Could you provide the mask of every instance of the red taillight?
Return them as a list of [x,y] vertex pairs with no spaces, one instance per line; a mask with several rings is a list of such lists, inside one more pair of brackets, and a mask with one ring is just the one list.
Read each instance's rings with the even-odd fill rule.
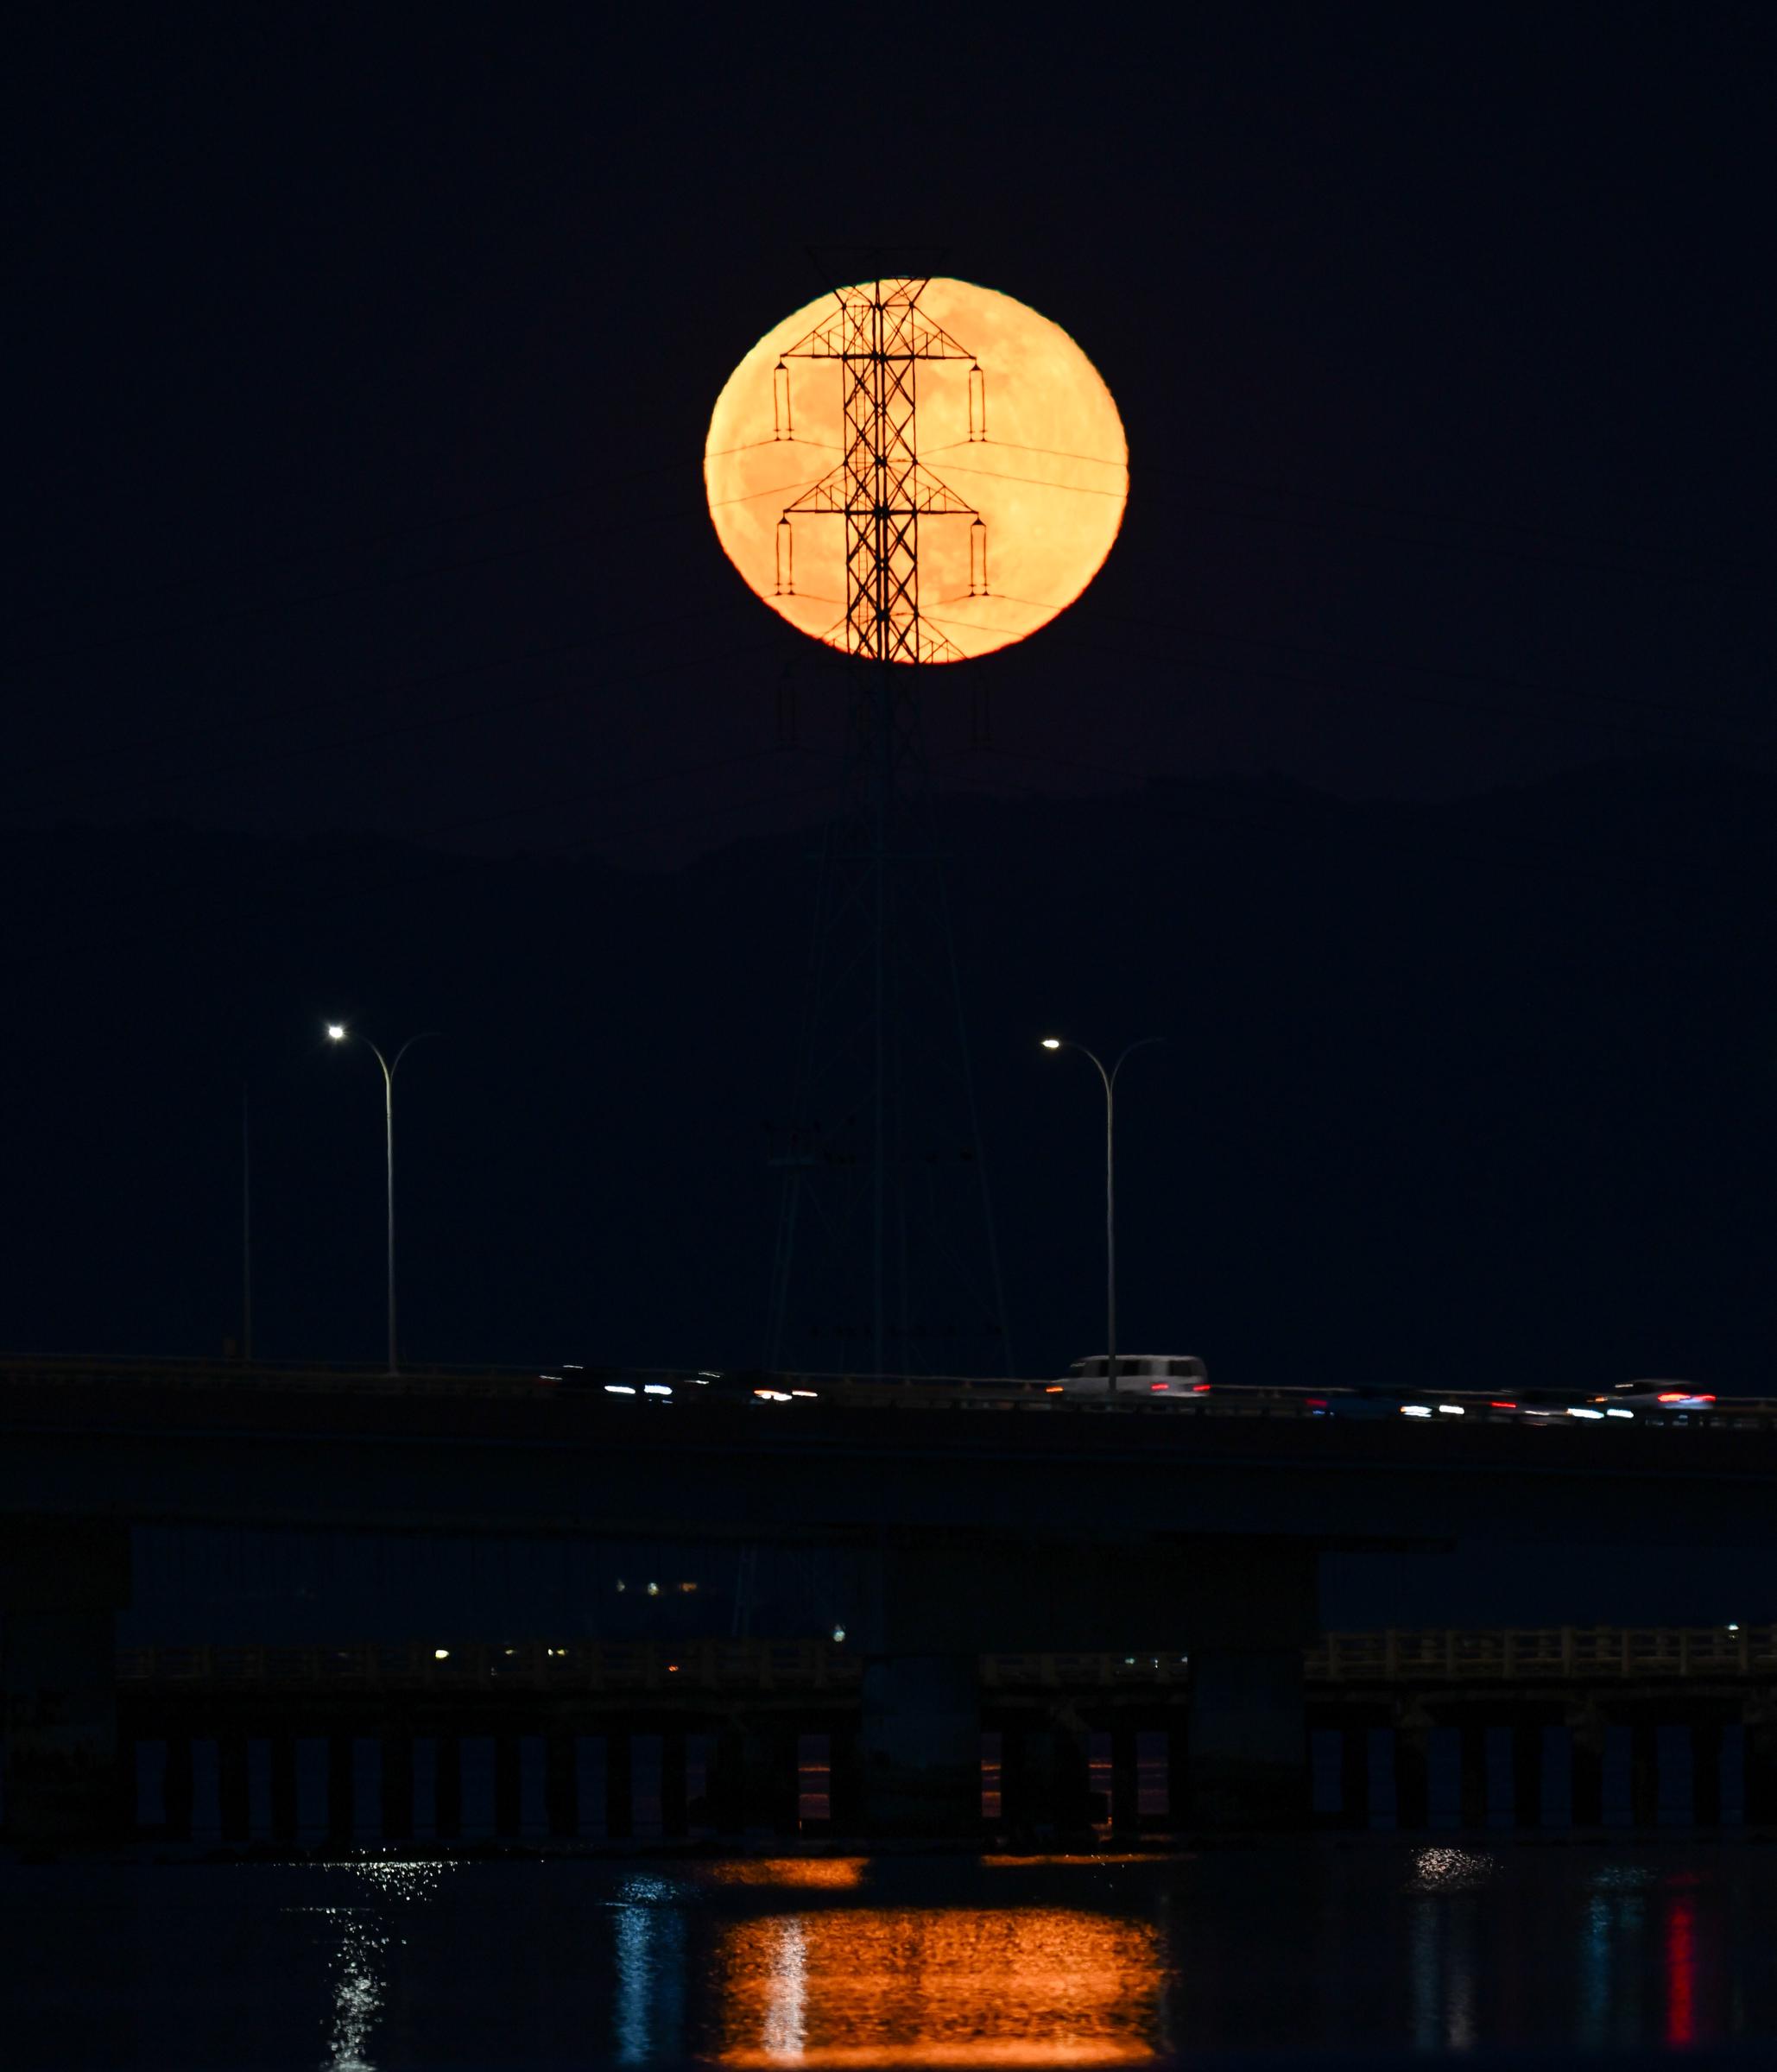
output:
[[1313,1398],[1304,1398],[1306,1406],[1317,1409],[1325,1409],[1328,1407],[1327,1400],[1324,1399]]
[[1203,1382],[1193,1385],[1192,1393],[1209,1393],[1211,1385],[1206,1382]]
[[1515,1411],[1518,1407],[1517,1403],[1501,1400],[1490,1401],[1489,1406],[1496,1409],[1508,1411]]
[[1690,1399],[1698,1403],[1713,1405],[1717,1399],[1716,1395],[1705,1393],[1693,1397]]
[[1682,1402],[1687,1399],[1683,1392],[1668,1391],[1658,1393],[1657,1400],[1663,1404],[1674,1404]]
[[1168,1386],[1165,1381],[1150,1382],[1150,1390],[1154,1393],[1165,1393]]

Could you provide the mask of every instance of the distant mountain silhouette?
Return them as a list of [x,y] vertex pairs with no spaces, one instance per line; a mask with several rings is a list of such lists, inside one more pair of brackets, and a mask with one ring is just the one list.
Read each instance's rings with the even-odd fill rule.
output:
[[[1688,1374],[1719,1389],[1777,1390],[1768,1348],[1777,1316],[1777,993],[1768,919],[1777,845],[1777,777],[1666,760],[1623,762],[1450,804],[1348,803],[1287,784],[1166,784],[1110,799],[1009,803],[952,794],[944,816],[1018,1368],[1047,1373],[1103,1342],[1101,1103],[1087,1067],[1035,1048],[1052,1027],[1105,1049],[1153,1033],[1169,1040],[1129,1065],[1119,1106],[1121,1288],[1124,1347],[1202,1353],[1220,1380],[1469,1384]],[[376,1359],[382,1334],[380,1084],[370,1060],[324,1045],[321,1020],[344,1013],[381,1039],[443,1030],[403,1067],[397,1110],[404,1339],[413,1358],[751,1362],[762,1349],[775,1198],[765,1166],[768,1122],[785,1119],[812,886],[806,834],[743,842],[670,875],[542,857],[488,862],[343,837],[289,843],[172,828],[117,831],[0,835],[11,1009],[0,1020],[0,1142],[6,1170],[0,1343],[18,1348],[216,1352],[238,1327],[239,1085],[252,1086],[257,1340],[268,1354]]]

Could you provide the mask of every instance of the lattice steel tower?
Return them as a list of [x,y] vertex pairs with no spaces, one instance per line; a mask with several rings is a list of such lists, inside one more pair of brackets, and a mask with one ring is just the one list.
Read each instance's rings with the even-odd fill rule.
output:
[[964,658],[920,614],[918,541],[921,521],[959,521],[970,527],[970,595],[986,595],[986,532],[977,512],[919,462],[915,439],[917,370],[923,361],[965,363],[971,436],[984,436],[985,380],[976,357],[918,308],[926,281],[897,277],[839,290],[834,313],[781,357],[774,377],[779,426],[788,429],[790,361],[835,362],[841,383],[844,452],[838,465],[784,509],[777,530],[779,590],[794,595],[794,521],[819,517],[843,523],[845,555],[844,616],[826,637],[851,659],[838,667],[850,700],[846,765],[840,812],[826,831],[792,1126],[774,1156],[783,1174],[766,1359],[769,1368],[886,1372],[1009,1372],[1010,1352],[958,974],[920,731],[918,691],[925,664]]

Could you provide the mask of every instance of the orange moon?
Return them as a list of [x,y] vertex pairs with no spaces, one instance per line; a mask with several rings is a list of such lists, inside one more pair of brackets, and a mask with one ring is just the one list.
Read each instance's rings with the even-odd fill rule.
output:
[[[920,616],[967,659],[1026,639],[1082,594],[1108,556],[1122,523],[1128,490],[1128,447],[1122,420],[1105,382],[1084,352],[1060,327],[1010,296],[964,281],[938,277],[925,284],[917,307],[977,359],[984,382],[984,431],[978,393],[971,425],[971,360],[934,359],[918,365],[915,445],[920,466],[977,512],[986,526],[986,594],[971,595],[970,518],[922,515],[918,534]],[[800,631],[843,648],[846,608],[843,515],[801,513],[793,519],[794,594],[780,594],[778,528],[784,508],[832,472],[843,458],[842,369],[834,360],[787,360],[788,426],[784,424],[780,357],[834,313],[838,299],[829,295],[788,315],[747,353],[724,388],[711,413],[704,472],[711,515],[722,547],[751,591]]]

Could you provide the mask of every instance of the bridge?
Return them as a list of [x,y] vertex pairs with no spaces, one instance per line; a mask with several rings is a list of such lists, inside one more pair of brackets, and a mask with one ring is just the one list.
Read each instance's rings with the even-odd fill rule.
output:
[[1314,1633],[1316,1563],[1327,1549],[1434,1546],[1502,1526],[1559,1546],[1629,1536],[1675,1545],[1768,1549],[1777,1537],[1777,1430],[1759,1418],[1538,1423],[1501,1416],[1340,1416],[1300,1391],[1217,1389],[1201,1401],[1078,1401],[1043,1381],[925,1383],[874,1377],[777,1377],[741,1385],[680,1369],[648,1380],[490,1370],[382,1376],[361,1370],[10,1361],[0,1372],[0,1612],[5,1632],[6,1822],[15,1835],[98,1832],[117,1826],[115,1613],[129,1595],[130,1529],[152,1524],[269,1524],[329,1532],[408,1531],[750,1543],[769,1538],[853,1549],[871,1580],[851,1643],[859,1670],[862,1822],[873,1835],[977,1833],[983,1657],[1064,1652],[1187,1656],[1191,1815],[1200,1827],[1295,1824],[1307,1808],[1303,1661]]
[[[201,1844],[322,1848],[429,1839],[450,1847],[746,1843],[860,1834],[863,1822],[857,1737],[865,1663],[841,1642],[596,1643],[564,1639],[499,1644],[134,1647],[119,1653],[120,1727],[137,1835]],[[1304,1657],[1312,1818],[1318,1828],[1607,1832],[1633,1826],[1768,1832],[1777,1819],[1777,1628],[1746,1627],[1388,1631],[1323,1634]],[[1173,1841],[1191,1830],[1190,1662],[1185,1656],[1096,1654],[986,1656],[979,1661],[978,1835],[983,1845]]]

